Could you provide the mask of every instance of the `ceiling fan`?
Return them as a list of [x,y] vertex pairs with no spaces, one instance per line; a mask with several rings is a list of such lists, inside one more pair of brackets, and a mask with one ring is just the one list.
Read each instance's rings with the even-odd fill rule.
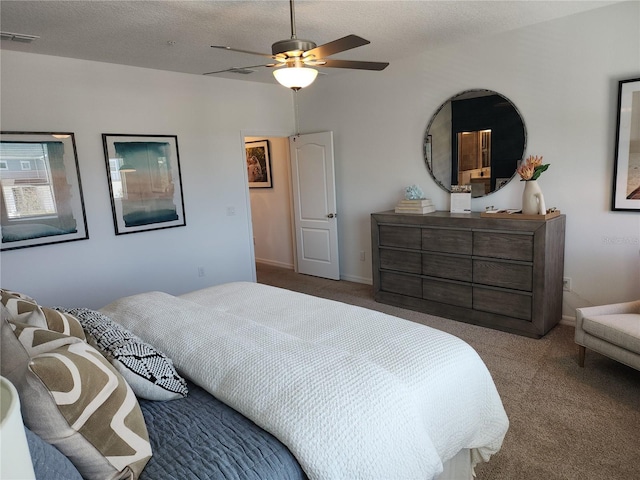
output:
[[342,68],[381,71],[390,64],[386,62],[356,61],[349,60],[327,59],[326,57],[371,43],[370,41],[352,34],[336,40],[318,46],[313,41],[300,39],[296,37],[294,0],[290,0],[291,39],[276,41],[272,46],[272,54],[261,53],[233,48],[228,46],[212,45],[213,48],[268,57],[276,61],[271,63],[239,68],[233,68],[205,73],[204,75],[208,75],[251,68],[264,67],[276,68],[273,73],[277,81],[281,84],[296,91],[309,85],[315,80],[318,72],[314,67]]

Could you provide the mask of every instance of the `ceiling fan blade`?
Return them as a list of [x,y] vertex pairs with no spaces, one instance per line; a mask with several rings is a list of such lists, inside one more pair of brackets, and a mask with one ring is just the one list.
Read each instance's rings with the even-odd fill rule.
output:
[[203,73],[203,75],[211,75],[221,73],[237,71],[236,72],[244,73],[243,70],[252,69],[250,68],[267,67],[273,67],[280,64],[259,64],[261,65],[256,65],[244,67],[234,67],[222,70]]
[[273,55],[259,52],[255,52],[246,50],[238,49],[226,46],[211,45],[211,48],[221,49],[224,50],[236,52],[249,54],[267,57],[269,58],[273,58]]
[[380,71],[385,69],[389,64],[388,62],[380,62],[358,61],[343,60],[333,59],[323,60],[317,64],[324,67],[335,68],[341,68],[356,69],[367,70]]
[[369,44],[370,41],[352,34],[325,44],[304,52],[303,57],[313,57],[317,59],[321,59],[334,54],[338,53],[361,46]]

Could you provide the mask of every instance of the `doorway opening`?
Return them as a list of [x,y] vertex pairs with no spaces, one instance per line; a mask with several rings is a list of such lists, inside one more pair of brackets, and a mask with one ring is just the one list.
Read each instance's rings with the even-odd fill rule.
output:
[[[294,257],[295,247],[293,239],[291,183],[289,143],[289,137],[271,136],[244,136],[245,153],[249,183],[249,193],[255,262],[296,270]],[[262,159],[260,148],[266,149],[266,156]],[[262,182],[252,182],[259,178]],[[257,146],[258,150],[251,150]]]
[[[255,137],[244,134],[245,157],[248,180],[254,256],[256,262],[289,268],[299,273],[340,280],[333,144],[333,132],[319,132],[291,137]],[[270,172],[265,178],[264,172]]]

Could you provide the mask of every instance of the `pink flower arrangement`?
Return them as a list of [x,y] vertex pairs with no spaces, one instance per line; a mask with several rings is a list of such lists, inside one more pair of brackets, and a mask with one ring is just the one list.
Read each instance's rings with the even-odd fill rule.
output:
[[517,168],[517,172],[521,177],[521,181],[537,180],[541,173],[547,170],[550,164],[542,164],[543,157],[530,155],[523,163]]

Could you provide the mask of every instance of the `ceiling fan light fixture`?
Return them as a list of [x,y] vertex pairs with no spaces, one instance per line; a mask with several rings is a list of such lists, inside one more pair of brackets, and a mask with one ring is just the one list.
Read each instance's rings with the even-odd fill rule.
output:
[[306,87],[312,84],[317,77],[318,71],[312,68],[300,66],[294,66],[290,67],[285,67],[274,70],[273,74],[276,79],[281,85],[294,90],[298,90]]
[[[295,26],[294,0],[289,0],[291,27],[291,38],[272,43],[272,51],[271,55],[219,45],[212,45],[213,48],[273,58],[277,62],[245,68],[264,67],[280,67],[273,72],[276,79],[280,84],[295,91],[308,86],[313,83],[318,73],[313,67],[323,67],[379,71],[389,66],[387,62],[356,61],[346,60],[327,60],[326,57],[371,43],[369,41],[356,35],[352,34],[346,36],[319,46],[314,42],[297,38]],[[208,75],[233,71],[238,69],[226,69],[203,74]]]

